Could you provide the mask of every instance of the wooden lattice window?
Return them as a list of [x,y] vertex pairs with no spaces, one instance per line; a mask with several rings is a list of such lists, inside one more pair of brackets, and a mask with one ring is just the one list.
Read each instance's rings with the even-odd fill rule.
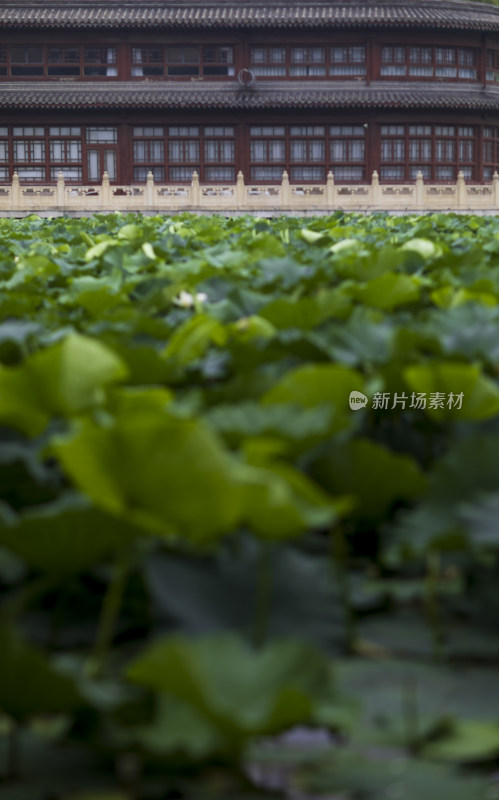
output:
[[250,63],[251,69],[257,77],[279,77],[286,76],[287,70],[286,47],[262,46],[257,47],[252,47],[250,53]]
[[289,135],[289,176],[292,181],[323,182],[326,176],[325,162],[326,158],[326,131],[325,126],[290,126]]
[[234,126],[205,126],[203,130],[203,138],[204,170],[203,177],[205,181],[224,181],[226,182],[235,180],[235,149]]
[[132,58],[131,75],[134,77],[163,77],[165,68],[164,63],[165,57],[163,45],[157,46],[142,46],[132,47]]
[[349,182],[354,181],[361,181],[365,179],[366,129],[363,125],[337,125],[330,127],[330,165],[336,180]]
[[167,77],[189,77],[202,76],[221,77],[234,75],[234,47],[222,45],[204,46],[182,45],[166,45]]
[[366,72],[366,49],[364,45],[350,45],[329,47],[317,45],[303,45],[275,46],[253,46],[250,51],[250,68],[257,77],[270,78],[290,77],[295,78],[337,78],[365,76]]
[[394,182],[415,179],[420,171],[425,181],[449,182],[457,179],[458,172],[462,171],[465,178],[472,181],[475,177],[476,129],[472,126],[440,125],[419,124],[415,125],[381,125],[380,154],[380,179],[386,182]]
[[486,80],[489,82],[499,82],[499,50],[486,50]]
[[323,125],[290,125],[286,126],[250,126],[250,177],[253,182],[281,182],[283,172],[287,170],[291,182],[324,183],[329,170],[333,171],[335,178],[343,182],[363,181],[365,176],[366,140],[366,127],[362,125],[337,125],[327,127]]
[[282,174],[286,167],[287,162],[286,155],[286,126],[250,126],[250,157],[251,165],[250,172],[252,181],[267,181],[276,182],[282,180]]
[[366,73],[366,50],[364,46],[356,45],[351,46],[335,46],[331,48],[330,56],[331,60],[329,72],[331,77],[352,76],[364,76]]
[[97,46],[86,46],[84,49],[84,58],[83,75],[91,77],[113,77],[117,76],[117,55],[115,47]]
[[477,80],[477,49],[469,48],[422,46],[390,45],[381,47],[380,77],[385,78],[405,77],[415,79],[464,80]]
[[35,77],[44,75],[44,46],[11,46],[9,54],[10,56],[10,75],[13,77]]
[[152,172],[155,182],[165,182],[165,131],[164,126],[142,126],[133,128],[133,181],[142,182],[146,181],[148,173]]
[[499,128],[496,126],[484,126],[483,131],[483,176],[484,180],[492,180],[494,172],[499,168]]
[[49,155],[50,177],[52,181],[57,180],[59,173],[62,172],[66,182],[81,182],[82,178],[82,147],[81,128],[72,126],[51,126],[49,129]]
[[47,49],[47,72],[48,76],[80,76],[81,72],[81,48],[77,46],[49,46]]
[[117,77],[117,48],[105,46],[51,45],[14,45],[0,47],[0,77],[25,78],[47,78]]
[[10,165],[11,159],[10,159],[9,134],[9,130],[7,126],[0,126],[0,182],[8,182],[10,178]]
[[314,77],[326,75],[326,48],[318,46],[300,46],[300,47],[290,47],[290,56],[289,75],[295,77]]

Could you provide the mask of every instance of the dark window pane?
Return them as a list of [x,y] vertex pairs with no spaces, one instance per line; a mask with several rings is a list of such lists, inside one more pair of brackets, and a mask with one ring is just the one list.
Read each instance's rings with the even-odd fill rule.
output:
[[43,62],[43,47],[11,47],[11,63],[22,64],[20,63],[30,64]]

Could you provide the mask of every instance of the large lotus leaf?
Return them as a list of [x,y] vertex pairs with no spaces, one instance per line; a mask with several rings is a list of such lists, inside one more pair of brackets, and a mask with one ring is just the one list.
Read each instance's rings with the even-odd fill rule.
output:
[[365,381],[361,373],[343,366],[332,364],[312,364],[289,370],[262,398],[262,404],[293,403],[308,408],[322,406],[333,407],[334,411],[332,430],[337,431],[348,426],[352,418],[352,413],[349,408],[349,396],[352,391],[363,391]]
[[312,297],[292,298],[282,297],[271,302],[259,311],[259,315],[270,322],[274,326],[279,329],[292,328],[298,328],[304,330],[311,330],[319,325],[325,320],[331,317],[345,317],[351,305],[351,301],[346,294],[337,289],[323,290]]
[[217,437],[202,421],[182,419],[154,410],[149,404],[144,410],[138,406],[123,410],[105,427],[87,419],[82,421],[76,433],[70,438],[61,439],[54,444],[54,450],[65,471],[79,489],[89,495],[98,507],[135,523],[159,531],[174,533],[198,541],[233,530],[240,516],[243,496],[242,484],[238,480],[238,464],[223,448]]
[[258,603],[257,599],[263,568],[269,591],[269,603],[265,625],[269,637],[295,637],[312,643],[332,653],[344,650],[345,630],[338,589],[331,572],[327,540],[319,547],[285,543],[262,544],[249,535],[226,540],[215,552],[196,555],[169,552],[153,554],[147,561],[145,575],[152,602],[153,614],[161,630],[173,630],[191,635],[199,635],[222,631],[238,631],[250,639],[254,637]]
[[224,324],[206,314],[198,314],[186,320],[172,335],[164,351],[165,358],[172,359],[180,365],[185,365],[202,356],[211,344],[224,345],[227,339],[228,332]]
[[495,363],[499,358],[499,309],[471,303],[444,311],[436,311],[424,322],[424,330],[431,333],[437,338],[444,353],[460,355],[469,360],[481,358],[485,362]]
[[213,637],[191,640],[181,637],[172,637],[155,642],[128,667],[126,674],[130,680],[158,691],[166,691],[190,704],[224,733],[233,735],[236,740],[250,735],[274,733],[298,723],[313,719],[315,706],[323,699],[330,698],[332,691],[330,663],[310,646],[291,641],[275,641],[262,649],[254,650],[233,635],[219,635]]
[[97,317],[118,306],[125,306],[130,302],[125,292],[119,291],[122,280],[121,275],[112,276],[106,275],[102,277],[82,276],[73,280],[68,292],[59,299],[71,305],[84,308],[91,315]]
[[495,551],[499,550],[499,492],[493,492],[479,497],[471,503],[466,503],[460,504],[457,510],[457,514],[460,520],[466,529],[474,545],[478,547],[489,548]]
[[134,736],[138,744],[148,752],[157,756],[169,756],[173,754],[184,754],[194,759],[204,759],[217,753],[223,753],[232,748],[230,742],[222,733],[218,725],[209,719],[204,713],[200,712],[188,702],[171,694],[161,693],[157,700],[155,718],[150,724],[138,727],[134,732]]
[[5,624],[0,624],[0,709],[18,721],[22,721],[41,714],[69,712],[82,702],[81,701],[74,684],[69,678],[56,670],[42,653],[21,639],[17,633]]
[[[484,375],[479,366],[454,362],[435,362],[424,365],[416,365],[408,367],[403,371],[404,378],[411,391],[426,394],[427,403],[426,412],[436,419],[473,420],[483,420],[499,414],[499,387],[496,382]],[[441,396],[441,406],[432,405],[432,397],[434,401],[438,392]],[[462,401],[458,399],[462,394]]]
[[487,510],[487,502],[484,503],[484,495],[493,495],[499,484],[499,462],[497,458],[499,439],[497,435],[480,434],[466,437],[449,450],[434,466],[428,477],[428,489],[421,504],[414,509],[401,514],[392,529],[392,553],[403,550],[410,553],[422,555],[431,547],[444,550],[458,550],[466,547],[489,548],[496,541],[495,524]]
[[145,226],[133,223],[129,223],[120,228],[117,235],[117,239],[123,239],[127,241],[135,241],[144,239],[145,230]]
[[320,484],[332,494],[351,494],[356,500],[354,515],[364,519],[381,519],[395,502],[403,500],[411,500],[423,493],[426,486],[426,480],[417,463],[411,457],[394,453],[383,446],[367,439],[355,439],[333,448],[319,461],[313,466],[313,475]]
[[126,377],[127,371],[123,362],[112,351],[96,340],[74,334],[68,336],[61,342],[28,358],[21,366],[13,368],[0,367],[0,422],[19,428],[30,436],[41,432],[53,416],[69,416],[76,415],[103,401],[103,389],[111,384]]
[[[470,303],[482,305],[486,307],[492,307],[497,306],[497,296],[489,292],[481,290],[477,288],[459,288],[449,292],[445,298],[446,302],[442,304],[451,308],[459,307],[461,305]],[[438,295],[436,291],[432,296],[436,303],[440,300],[441,305],[444,294]]]
[[368,306],[385,310],[392,310],[396,307],[410,303],[414,303],[420,298],[420,287],[417,279],[411,276],[387,272],[372,279],[362,286],[354,286],[349,289],[351,296]]
[[[300,263],[290,254],[280,258],[263,258],[259,263],[259,271],[256,277],[253,278],[255,287],[259,288],[272,285],[277,286],[283,291],[287,291],[296,287],[309,275],[310,268]],[[284,248],[281,242],[277,242],[273,237],[267,236],[261,238],[259,244],[271,246],[275,249],[277,244],[280,251],[284,253]]]
[[253,343],[258,340],[263,341],[272,339],[275,335],[276,331],[274,327],[270,322],[259,315],[249,315],[251,316],[242,317],[230,326],[231,337],[238,343],[249,344]]
[[[430,658],[435,655],[435,639],[436,631],[432,629],[430,620],[421,611],[402,608],[390,614],[373,614],[358,622],[358,637],[370,643],[374,652],[390,653],[404,657]],[[471,659],[494,664],[499,657],[499,643],[497,635],[497,627],[490,620],[484,621],[478,613],[471,621],[466,618],[470,603],[470,596],[465,594],[461,609],[455,601],[452,602],[457,606],[456,613],[452,613],[451,602],[445,602],[440,594],[439,607],[443,643],[441,649],[451,658],[456,658],[461,662]]]
[[[415,733],[418,738],[424,731],[419,731],[419,721],[430,719],[434,721],[446,718],[452,722],[461,719],[478,719],[491,723],[497,722],[497,706],[499,702],[499,684],[495,670],[489,667],[462,663],[457,666],[432,663],[422,657],[423,650],[415,646],[412,654],[418,654],[417,658],[398,660],[390,658],[388,650],[383,658],[346,658],[337,660],[335,668],[338,682],[345,694],[356,698],[364,711],[358,727],[351,733],[356,742],[373,743],[388,735],[399,744],[407,743],[407,738]],[[415,723],[416,731],[408,730],[406,713],[408,699],[416,701],[420,717]],[[405,615],[398,627],[399,633],[406,624],[405,641],[400,642],[402,650],[410,639],[412,629],[411,620],[415,621],[415,615]],[[394,628],[392,635],[392,644],[397,646],[397,632]],[[415,629],[415,636],[420,638],[420,630]]]
[[99,259],[111,248],[118,247],[120,243],[116,240],[109,237],[105,237],[107,238],[90,247],[87,251],[85,255],[85,261],[89,262],[95,259]]
[[172,369],[170,363],[165,360],[153,346],[126,344],[122,341],[114,347],[125,363],[129,372],[127,383],[131,385],[144,385],[148,386],[166,384],[171,377]]
[[389,563],[395,564],[407,557],[423,557],[432,549],[442,551],[461,551],[466,549],[468,544],[463,527],[456,517],[456,508],[425,501],[413,509],[399,513],[390,529],[391,538],[383,557]]
[[421,256],[424,260],[432,259],[438,257],[442,254],[442,247],[431,240],[419,238],[414,238],[405,242],[400,249],[404,251],[414,252]]
[[487,781],[481,776],[462,776],[446,767],[408,759],[402,751],[387,750],[374,753],[339,752],[329,757],[323,765],[315,765],[304,773],[299,782],[309,796],[340,798],[346,797],[358,800],[385,800],[389,798],[403,798],[403,800],[420,800],[425,797],[437,797],[441,800],[483,800],[487,797]]
[[422,751],[422,755],[427,758],[438,761],[465,762],[482,762],[488,760],[495,760],[499,755],[499,724],[484,721],[458,720],[452,727],[449,734],[425,745]]
[[244,519],[255,534],[265,539],[274,540],[292,538],[311,529],[330,527],[341,515],[349,510],[351,504],[343,498],[332,498],[325,493],[305,475],[290,465],[274,462],[264,466],[247,467],[241,476],[245,482],[245,498]]
[[375,364],[382,364],[388,362],[393,355],[396,329],[392,321],[388,320],[379,312],[368,309],[356,308],[347,321],[340,323],[332,323],[320,330],[313,333],[311,337],[313,342],[318,345],[335,361],[350,367],[366,366],[368,368]]
[[239,439],[245,437],[266,434],[278,435],[290,440],[300,440],[324,434],[328,430],[332,414],[330,409],[326,407],[312,408],[305,408],[292,404],[276,404],[264,406],[254,401],[247,400],[237,404],[219,404],[208,410],[206,417],[218,432],[230,438]]
[[110,391],[108,397],[108,408],[114,413],[118,414],[139,412],[144,413],[160,413],[166,409],[174,400],[173,392],[163,387],[157,387],[125,386]]
[[29,509],[19,516],[13,515],[9,518],[0,514],[0,543],[22,558],[33,568],[49,572],[62,573],[76,572],[89,567],[108,555],[126,546],[139,532],[125,519],[121,520],[93,507],[89,500],[69,491],[53,502],[36,508]]

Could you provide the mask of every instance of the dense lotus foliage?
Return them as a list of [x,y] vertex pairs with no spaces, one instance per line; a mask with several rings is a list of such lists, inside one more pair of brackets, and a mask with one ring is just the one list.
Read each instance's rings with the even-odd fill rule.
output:
[[161,800],[168,798],[292,798],[490,800],[499,798],[498,564],[499,522],[499,219],[473,216],[357,216],[340,212],[321,219],[99,216],[88,219],[0,219],[0,793],[5,800]]

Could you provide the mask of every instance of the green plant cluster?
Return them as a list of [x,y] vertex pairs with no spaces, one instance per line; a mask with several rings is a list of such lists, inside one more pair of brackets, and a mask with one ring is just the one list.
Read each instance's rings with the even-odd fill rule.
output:
[[[498,596],[499,502],[499,219],[470,216],[357,216],[340,212],[318,220],[100,215],[87,220],[0,219],[0,795],[7,800],[163,800],[170,797],[251,799],[277,791],[281,796],[419,800],[426,794],[445,800],[494,800],[499,794],[493,766],[499,757]],[[351,409],[350,393],[363,393],[365,405]]]

